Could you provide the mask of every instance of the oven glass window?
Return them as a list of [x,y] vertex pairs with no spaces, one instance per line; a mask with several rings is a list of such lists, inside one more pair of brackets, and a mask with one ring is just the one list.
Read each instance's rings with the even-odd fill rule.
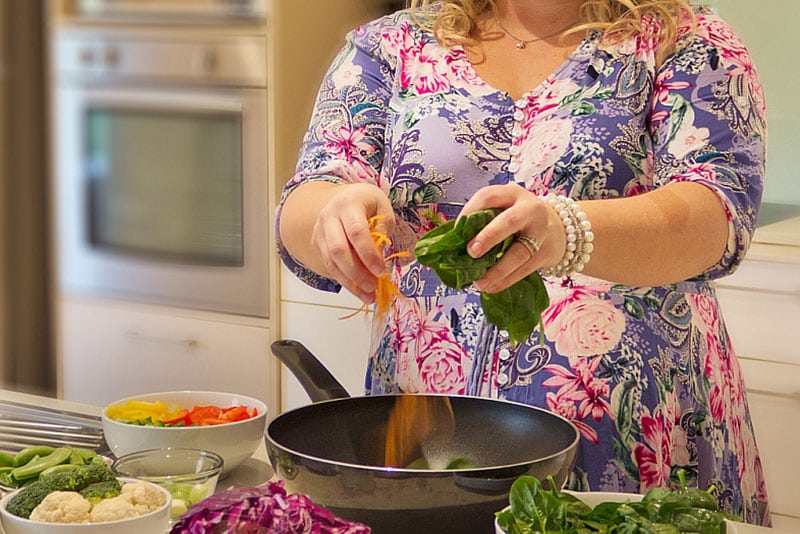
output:
[[160,257],[180,262],[203,264],[240,266],[243,262],[242,183],[242,158],[241,115],[234,113],[192,113],[151,110],[92,108],[86,111],[86,168],[88,203],[88,239],[93,246],[125,253]]

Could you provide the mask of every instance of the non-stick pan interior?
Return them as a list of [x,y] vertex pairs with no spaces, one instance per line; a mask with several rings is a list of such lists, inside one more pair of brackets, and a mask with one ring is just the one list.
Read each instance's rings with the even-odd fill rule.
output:
[[[453,440],[435,454],[451,458],[465,458],[476,468],[498,467],[535,461],[559,454],[573,445],[577,438],[575,428],[564,420],[547,411],[524,405],[494,399],[449,396],[454,411],[455,429]],[[281,447],[295,453],[327,461],[365,466],[384,467],[384,460],[386,422],[395,404],[396,394],[347,398],[314,403],[278,416],[268,427],[267,436]]]

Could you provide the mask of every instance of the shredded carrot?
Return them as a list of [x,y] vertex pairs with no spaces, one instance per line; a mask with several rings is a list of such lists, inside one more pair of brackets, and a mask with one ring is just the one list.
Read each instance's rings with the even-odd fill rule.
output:
[[[402,294],[397,286],[392,282],[388,273],[383,273],[376,277],[375,305],[377,317],[382,317],[387,313],[396,299],[402,297]],[[370,232],[376,247],[380,250],[391,245],[391,241],[385,233],[376,230],[377,221],[383,218],[380,214],[369,218],[369,224]],[[384,262],[396,258],[409,257],[409,251],[400,251],[384,257]],[[365,304],[353,313],[341,317],[340,319],[347,319],[355,316],[361,313],[369,313],[369,307]]]

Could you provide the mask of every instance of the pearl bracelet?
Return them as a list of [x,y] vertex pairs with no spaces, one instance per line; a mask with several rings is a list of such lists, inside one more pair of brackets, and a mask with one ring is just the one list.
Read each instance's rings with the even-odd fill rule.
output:
[[548,194],[545,199],[559,216],[564,226],[567,242],[565,253],[559,262],[551,268],[542,270],[541,274],[545,276],[564,277],[583,270],[585,265],[590,261],[590,256],[593,249],[594,236],[591,224],[585,212],[581,210],[576,201],[571,198],[560,195]]

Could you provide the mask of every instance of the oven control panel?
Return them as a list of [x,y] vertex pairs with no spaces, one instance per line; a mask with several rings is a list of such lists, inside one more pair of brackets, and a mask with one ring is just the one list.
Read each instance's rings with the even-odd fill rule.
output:
[[267,49],[266,36],[252,36],[220,37],[202,39],[184,38],[162,39],[93,35],[84,33],[80,34],[68,33],[55,40],[54,65],[56,75],[61,77],[134,79],[139,80],[170,80],[181,83],[231,85],[257,87],[265,87],[267,83]]

